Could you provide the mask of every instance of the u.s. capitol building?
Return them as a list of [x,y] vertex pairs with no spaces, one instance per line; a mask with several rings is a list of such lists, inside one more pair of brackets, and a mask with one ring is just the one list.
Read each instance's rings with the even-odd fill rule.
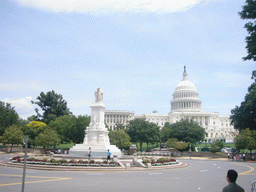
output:
[[188,80],[187,75],[186,69],[184,66],[183,79],[176,86],[176,88],[173,94],[173,98],[171,102],[171,110],[169,114],[158,114],[157,111],[153,111],[153,113],[140,115],[136,114],[132,111],[127,111],[105,110],[105,122],[110,129],[114,129],[116,123],[120,123],[126,126],[127,122],[136,118],[144,119],[147,121],[152,122],[156,124],[162,128],[167,121],[171,124],[175,123],[183,119],[192,119],[204,128],[206,132],[205,138],[207,142],[211,142],[217,140],[225,140],[226,143],[233,142],[237,132],[231,124],[229,116],[223,116],[216,112],[205,112],[201,110],[201,105],[202,101],[199,99],[199,95],[194,84]]

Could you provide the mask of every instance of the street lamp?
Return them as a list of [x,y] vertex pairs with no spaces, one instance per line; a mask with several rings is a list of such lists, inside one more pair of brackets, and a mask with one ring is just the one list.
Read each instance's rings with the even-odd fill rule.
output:
[[22,186],[22,192],[24,192],[24,186],[25,180],[26,166],[27,152],[28,137],[28,136],[27,134],[23,140],[23,144],[25,145],[25,151],[24,164],[23,171]]

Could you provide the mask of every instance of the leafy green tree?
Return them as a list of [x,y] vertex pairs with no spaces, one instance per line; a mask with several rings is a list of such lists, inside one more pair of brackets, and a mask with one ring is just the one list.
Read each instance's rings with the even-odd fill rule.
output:
[[60,144],[60,140],[61,141],[58,134],[57,135],[56,131],[52,130],[51,128],[47,126],[47,128],[41,133],[37,136],[35,140],[37,145],[39,146],[43,146],[45,149],[45,147],[54,146],[54,147],[59,144]]
[[244,60],[251,60],[256,61],[256,20],[255,22],[256,16],[256,1],[254,0],[246,0],[246,5],[242,6],[243,10],[240,12],[239,13],[242,19],[250,19],[252,20],[247,23],[246,23],[244,27],[246,28],[249,34],[250,35],[246,37],[246,40],[247,46],[246,46],[248,54],[246,57],[243,57]]
[[53,128],[60,136],[62,144],[63,142],[67,142],[82,143],[85,135],[85,130],[88,125],[89,125],[90,121],[90,117],[88,116],[78,116],[78,117],[71,115],[65,115],[57,118],[53,121],[50,122],[49,126]]
[[180,119],[182,120],[173,124],[166,123],[164,127],[162,128],[161,133],[162,131],[162,136],[164,135],[163,139],[170,138],[176,138],[180,141],[183,141],[189,143],[195,143],[201,141],[203,141],[205,137],[205,129],[198,124],[198,123],[193,121],[193,120],[184,119]]
[[6,128],[12,125],[20,123],[19,122],[19,117],[17,113],[14,108],[15,107],[12,107],[10,103],[5,103],[1,101],[0,102],[0,136],[2,136],[5,131]]
[[210,152],[214,154],[220,150],[217,144],[216,143],[212,143],[210,147]]
[[37,98],[38,101],[32,101],[31,100],[32,104],[37,104],[43,111],[43,115],[38,114],[38,109],[36,109],[38,120],[42,116],[43,119],[42,119],[44,123],[49,124],[50,121],[54,120],[59,117],[64,115],[68,115],[71,114],[71,113],[67,107],[67,102],[63,99],[62,95],[55,93],[56,92],[52,90],[50,93],[50,91],[45,94],[44,92],[41,92],[39,96]]
[[144,120],[145,119],[135,119],[130,121],[126,127],[125,132],[130,136],[131,140],[131,142],[139,142],[140,148],[142,151],[142,146],[143,142],[146,142],[147,144],[150,142],[157,142],[159,139],[159,127],[157,126],[156,125]]
[[256,134],[256,130],[251,130],[248,128],[243,130],[242,130],[240,134],[236,136],[235,141],[235,147],[240,150],[249,149],[247,150],[253,151],[251,150],[256,149],[256,140],[255,136]]
[[218,148],[219,146],[219,150],[220,149],[224,148],[224,142],[220,141],[221,140],[216,140],[215,143],[217,146]]
[[176,138],[169,138],[166,143],[167,147],[176,149],[180,151],[184,151],[187,147],[188,149],[188,146],[189,144],[185,142],[180,141]]
[[130,143],[131,138],[130,137],[125,131],[121,129],[121,130],[110,131],[109,134],[110,143],[113,145],[115,145],[120,149],[122,149],[127,148],[131,146],[131,141]]
[[159,142],[160,138],[160,127],[156,125],[157,124],[151,122],[147,122],[146,125],[147,125],[147,129],[145,135],[146,133],[145,137],[146,135],[146,139],[145,141],[147,145],[147,151],[149,148],[149,143],[155,143]]
[[7,128],[6,129],[2,137],[0,137],[0,141],[4,144],[11,144],[11,148],[10,152],[12,152],[13,145],[16,144],[22,144],[22,139],[24,139],[24,136],[22,130],[17,125],[13,125]]
[[125,128],[126,127],[122,124],[118,122],[115,124],[114,130],[124,130]]
[[45,130],[46,124],[40,121],[32,121],[32,122],[26,125],[21,127],[22,130],[25,135],[28,135],[29,139],[29,142],[28,143],[30,148],[31,144],[34,148],[36,145],[35,138],[41,133]]
[[234,125],[235,129],[239,129],[240,131],[244,129],[248,128],[252,130],[256,130],[256,83],[254,83],[248,88],[248,92],[246,95],[244,100],[239,107],[237,106],[236,105],[235,109],[231,110],[231,114],[233,114],[230,116],[231,122]]
[[131,140],[131,142],[139,142],[140,148],[142,151],[142,145],[146,140],[146,127],[147,129],[146,121],[142,119],[136,119],[129,121],[129,122],[125,131],[130,136]]

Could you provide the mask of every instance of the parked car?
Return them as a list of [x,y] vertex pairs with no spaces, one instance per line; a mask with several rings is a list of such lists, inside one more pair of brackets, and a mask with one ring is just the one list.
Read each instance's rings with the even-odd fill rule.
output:
[[159,147],[162,148],[166,148],[168,147],[164,144],[163,144]]

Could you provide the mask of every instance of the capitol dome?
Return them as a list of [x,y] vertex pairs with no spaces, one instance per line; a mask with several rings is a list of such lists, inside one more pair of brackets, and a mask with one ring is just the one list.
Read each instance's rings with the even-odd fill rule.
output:
[[175,91],[173,94],[173,99],[171,102],[171,111],[177,111],[182,112],[186,111],[197,112],[201,111],[201,101],[199,98],[199,94],[196,90],[196,88],[194,84],[187,79],[186,66],[184,68],[183,77],[182,81],[177,84]]

